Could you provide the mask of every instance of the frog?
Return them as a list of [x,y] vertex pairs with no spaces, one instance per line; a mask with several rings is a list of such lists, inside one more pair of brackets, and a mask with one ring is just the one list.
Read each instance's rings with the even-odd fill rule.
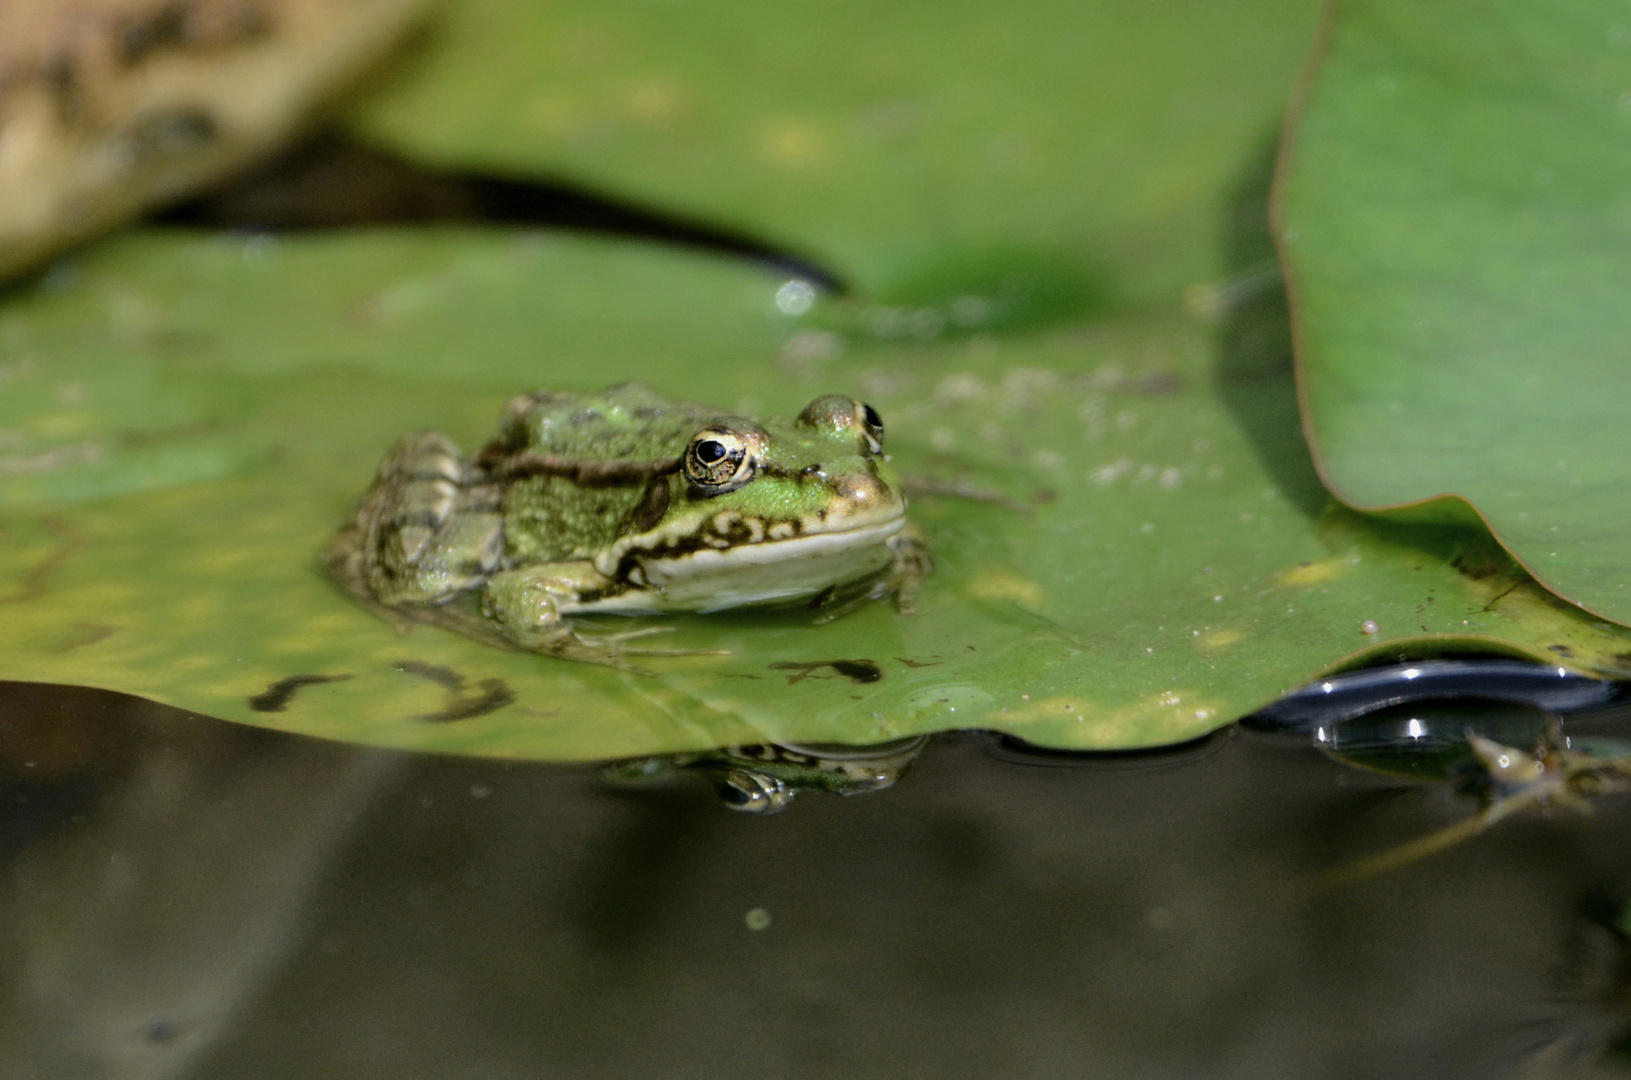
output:
[[901,615],[913,614],[918,587],[933,567],[921,533],[908,522],[905,488],[884,450],[884,422],[873,407],[841,393],[818,396],[793,417],[752,418],[668,399],[644,383],[626,382],[595,393],[543,390],[516,395],[504,406],[496,434],[469,457],[447,435],[425,429],[404,435],[387,453],[353,517],[338,530],[321,555],[326,570],[346,591],[403,627],[419,622],[437,623],[493,644],[650,675],[634,657],[695,655],[698,651],[632,644],[669,626],[590,634],[582,616],[632,616],[803,603],[828,622],[871,601],[892,598]]

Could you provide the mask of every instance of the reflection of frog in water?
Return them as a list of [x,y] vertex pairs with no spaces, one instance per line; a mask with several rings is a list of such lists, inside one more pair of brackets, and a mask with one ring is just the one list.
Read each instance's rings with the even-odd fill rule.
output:
[[869,746],[850,746],[827,744],[763,744],[752,746],[732,746],[714,751],[633,759],[609,766],[604,775],[615,782],[642,782],[680,769],[700,773],[711,782],[720,798],[733,809],[754,813],[774,813],[785,809],[799,791],[822,790],[848,795],[879,791],[895,784],[928,743],[928,735],[917,735]]
[[331,573],[354,595],[396,612],[552,655],[633,670],[624,656],[672,654],[676,651],[624,647],[621,642],[650,631],[589,637],[575,630],[571,616],[589,613],[637,614],[670,610],[711,611],[786,600],[830,601],[844,586],[855,585],[861,599],[894,596],[901,611],[910,614],[914,589],[931,567],[925,549],[905,520],[906,499],[882,449],[882,422],[871,407],[840,395],[816,398],[793,420],[753,421],[667,400],[641,384],[628,383],[594,394],[537,392],[510,401],[497,435],[471,460],[442,435],[424,431],[404,437],[388,454],[354,521],[338,532],[323,556]]

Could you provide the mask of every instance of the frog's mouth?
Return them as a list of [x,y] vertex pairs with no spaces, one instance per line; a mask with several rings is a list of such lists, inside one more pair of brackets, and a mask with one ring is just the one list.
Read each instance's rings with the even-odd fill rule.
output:
[[741,542],[722,548],[699,546],[689,550],[658,550],[628,553],[633,563],[624,574],[635,588],[582,609],[630,612],[669,610],[713,611],[813,596],[832,586],[871,576],[886,568],[894,558],[887,542],[906,525],[904,513],[886,519],[841,530],[814,532],[782,539]]

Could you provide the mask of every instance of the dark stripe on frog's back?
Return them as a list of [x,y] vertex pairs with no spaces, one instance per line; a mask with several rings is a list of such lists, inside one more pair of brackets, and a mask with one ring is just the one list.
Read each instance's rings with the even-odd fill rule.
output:
[[[492,476],[506,479],[504,509],[508,563],[515,565],[591,557],[626,532],[641,532],[657,524],[670,501],[660,498],[682,480],[637,469],[625,477],[613,471],[587,484],[537,467],[544,458],[566,462],[629,462],[637,465],[671,459],[675,467],[693,435],[707,423],[720,419],[723,413],[702,406],[670,402],[643,385],[626,384],[603,392],[584,394],[543,391],[513,400],[498,434],[481,451],[476,461]],[[617,418],[610,406],[614,395],[629,415]]]
[[[634,393],[626,386],[595,394],[540,393],[532,395],[533,405],[521,409],[513,404],[498,433],[481,452],[478,458],[485,466],[523,452],[582,460],[648,460],[666,457],[680,457],[691,437],[704,425],[724,418],[720,411],[697,405],[669,402],[644,387]],[[614,390],[626,397],[638,394],[638,404],[622,420],[611,415],[608,397]]]

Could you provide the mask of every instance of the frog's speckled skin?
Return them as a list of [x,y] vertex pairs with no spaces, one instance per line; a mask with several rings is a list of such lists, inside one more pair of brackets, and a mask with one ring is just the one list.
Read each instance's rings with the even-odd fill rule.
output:
[[756,422],[699,406],[671,403],[642,384],[630,383],[592,394],[537,392],[510,401],[496,436],[471,460],[442,435],[422,431],[405,437],[391,450],[355,519],[338,533],[323,556],[331,573],[355,595],[384,608],[553,655],[632,669],[623,656],[672,651],[619,647],[630,634],[588,639],[575,632],[567,615],[589,612],[709,611],[775,601],[829,597],[837,586],[870,579],[869,598],[895,595],[902,612],[911,612],[913,590],[931,564],[905,519],[906,499],[881,447],[882,425],[871,408],[838,395],[818,398],[794,419]]

